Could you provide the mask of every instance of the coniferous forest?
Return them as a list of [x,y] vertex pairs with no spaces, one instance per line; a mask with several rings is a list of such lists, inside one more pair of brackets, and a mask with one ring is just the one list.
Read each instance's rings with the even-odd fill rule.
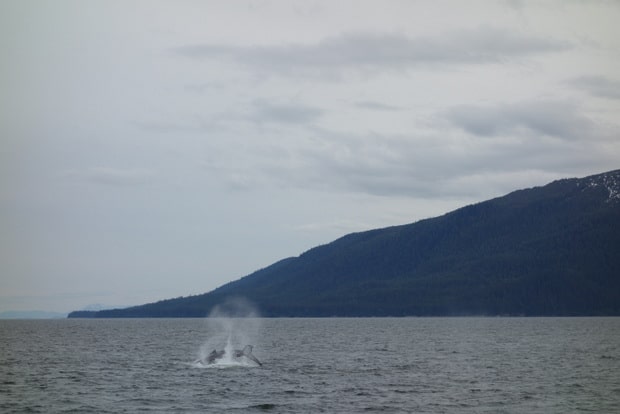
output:
[[205,317],[215,305],[231,297],[243,297],[253,302],[264,316],[370,316],[491,315],[620,315],[620,169],[610,172],[579,179],[563,179],[544,186],[516,191],[505,196],[464,207],[444,215],[410,224],[350,234],[295,257],[288,258],[202,295],[170,299],[134,307],[94,312],[74,311],[68,317]]

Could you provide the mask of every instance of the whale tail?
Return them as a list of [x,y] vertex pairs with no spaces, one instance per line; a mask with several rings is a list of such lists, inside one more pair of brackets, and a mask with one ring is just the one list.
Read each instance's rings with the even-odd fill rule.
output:
[[[260,366],[263,364],[252,354],[253,346],[251,345],[247,345],[241,350],[233,350],[231,357],[234,358],[238,358],[245,357]],[[226,356],[226,350],[216,351],[218,350],[214,350],[208,355],[200,359],[195,361],[195,363],[199,363],[203,365],[210,365],[215,363]]]
[[262,366],[262,364],[252,353],[253,346],[251,345],[246,345],[242,351],[242,355],[253,361],[259,365],[260,366]]

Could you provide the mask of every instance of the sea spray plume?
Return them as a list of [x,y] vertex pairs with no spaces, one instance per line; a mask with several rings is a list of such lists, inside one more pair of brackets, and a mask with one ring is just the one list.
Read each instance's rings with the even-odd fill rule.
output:
[[252,353],[252,346],[247,347],[247,345],[257,343],[261,323],[259,310],[245,298],[235,297],[228,299],[212,308],[206,320],[207,332],[207,338],[199,350],[198,360],[210,364],[217,363],[218,366],[247,365],[248,359],[258,364],[262,365]]
[[225,336],[226,343],[236,347],[251,343],[255,343],[258,338],[261,323],[259,311],[251,302],[244,298],[238,297],[233,297],[225,300],[224,302],[213,307],[208,317],[207,322],[209,330],[219,336]]
[[214,306],[211,311],[208,317],[213,318],[223,317],[224,318],[260,318],[260,313],[256,306],[252,302],[245,298],[237,296],[226,298],[223,302]]

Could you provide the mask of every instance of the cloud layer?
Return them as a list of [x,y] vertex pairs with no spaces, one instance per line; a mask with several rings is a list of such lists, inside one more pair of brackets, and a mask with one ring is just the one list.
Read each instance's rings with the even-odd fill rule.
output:
[[593,75],[591,76],[583,76],[570,80],[568,83],[595,96],[613,99],[620,99],[620,81],[610,79],[606,77]]
[[474,135],[493,137],[517,134],[527,134],[542,137],[548,136],[563,139],[582,139],[591,136],[594,130],[593,122],[583,115],[574,103],[560,101],[530,101],[505,104],[480,106],[482,105],[462,105],[449,109],[445,115],[447,120],[456,126]]
[[224,59],[248,66],[255,70],[289,74],[319,73],[349,69],[363,70],[384,68],[401,69],[422,65],[449,64],[474,64],[501,63],[511,59],[527,57],[533,55],[566,51],[573,47],[570,42],[556,40],[552,38],[535,36],[498,28],[484,26],[475,29],[457,30],[434,36],[410,37],[394,33],[350,33],[327,38],[315,44],[254,45],[246,46],[215,44],[196,44],[177,47],[173,49],[174,53],[192,59]]

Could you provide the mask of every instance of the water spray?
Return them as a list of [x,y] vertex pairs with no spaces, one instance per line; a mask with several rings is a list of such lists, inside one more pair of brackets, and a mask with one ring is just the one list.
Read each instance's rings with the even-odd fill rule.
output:
[[237,298],[226,300],[221,304],[214,307],[206,320],[209,335],[199,350],[199,358],[193,365],[203,367],[210,366],[222,367],[235,366],[254,366],[263,364],[252,354],[253,345],[257,343],[261,323],[257,309],[248,300]]

